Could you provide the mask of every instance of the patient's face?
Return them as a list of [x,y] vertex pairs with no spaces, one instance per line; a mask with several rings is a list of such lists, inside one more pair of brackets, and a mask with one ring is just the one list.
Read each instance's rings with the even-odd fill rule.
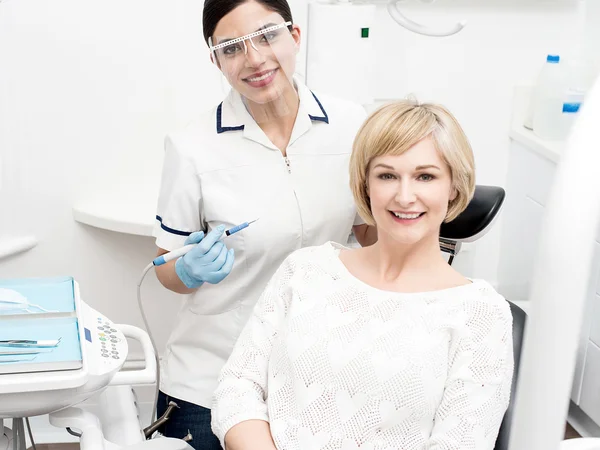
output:
[[455,196],[452,184],[450,169],[440,155],[430,138],[426,138],[401,155],[396,156],[390,155],[374,158],[369,167],[368,186],[372,212],[378,228],[378,232],[388,235],[394,240],[408,245],[418,243],[425,239],[438,239],[440,226],[447,214],[448,204]]

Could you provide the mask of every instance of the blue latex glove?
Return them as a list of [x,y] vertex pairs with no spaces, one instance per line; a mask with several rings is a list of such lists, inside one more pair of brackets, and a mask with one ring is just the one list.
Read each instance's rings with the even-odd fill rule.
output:
[[233,249],[228,250],[224,243],[219,240],[225,229],[226,228],[222,225],[212,230],[205,238],[204,232],[196,232],[191,234],[185,241],[185,245],[192,244],[198,245],[176,261],[175,270],[177,275],[188,289],[193,289],[199,287],[205,282],[212,284],[216,284],[223,280],[231,271],[234,263],[234,253]]

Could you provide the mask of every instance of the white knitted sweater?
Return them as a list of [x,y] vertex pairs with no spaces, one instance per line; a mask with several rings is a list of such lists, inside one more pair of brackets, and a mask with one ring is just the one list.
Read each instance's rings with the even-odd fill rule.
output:
[[277,449],[294,450],[473,449],[480,450],[493,449],[501,422],[509,401],[513,368],[512,339],[512,318],[508,304],[487,282],[476,280],[468,285],[433,292],[405,294],[378,290],[353,277],[338,257],[340,245],[329,243],[322,246],[302,249],[288,257],[268,284],[221,374],[213,405],[213,430],[222,442],[227,431],[236,424],[253,418],[268,421]]

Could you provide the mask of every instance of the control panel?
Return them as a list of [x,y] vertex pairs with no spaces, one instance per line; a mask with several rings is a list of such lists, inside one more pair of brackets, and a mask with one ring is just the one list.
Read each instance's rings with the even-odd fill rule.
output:
[[83,304],[85,312],[82,316],[85,317],[84,324],[84,334],[87,354],[91,372],[99,374],[109,373],[118,371],[123,365],[126,359],[128,352],[128,345],[124,335],[110,320],[87,305]]

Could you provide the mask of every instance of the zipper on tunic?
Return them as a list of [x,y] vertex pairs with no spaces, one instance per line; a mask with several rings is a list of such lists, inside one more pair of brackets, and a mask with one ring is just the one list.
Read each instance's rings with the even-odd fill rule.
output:
[[287,167],[288,173],[291,174],[291,169],[290,162],[287,156],[285,157],[284,158],[285,162]]
[[[300,221],[300,245],[299,249],[303,247],[304,239],[304,225],[302,217],[301,212],[300,206],[297,194],[293,186],[292,187],[292,191],[294,195],[296,202],[297,207]],[[291,174],[291,167],[290,162],[287,156],[285,156],[284,159],[286,166],[287,166],[288,174]]]

